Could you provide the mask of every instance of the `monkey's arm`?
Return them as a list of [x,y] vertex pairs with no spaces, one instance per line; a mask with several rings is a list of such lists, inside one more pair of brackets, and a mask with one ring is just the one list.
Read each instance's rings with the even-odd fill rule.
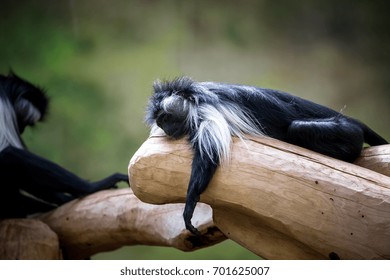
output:
[[[93,185],[92,189],[94,189],[101,190],[115,187],[115,185],[119,182],[124,182],[128,183],[128,175],[123,174],[119,173],[115,173],[99,181],[91,183]],[[96,191],[91,191],[94,192]]]
[[[2,151],[2,157],[7,163],[8,168],[11,174],[8,175],[10,185],[14,185],[42,199],[56,203],[61,203],[71,199],[73,195],[76,197],[88,194],[101,190],[114,187],[116,183],[123,181],[127,181],[127,175],[115,174],[101,181],[94,183],[90,183],[84,180],[58,165],[48,160],[34,154],[26,150],[12,147],[8,147]],[[72,196],[67,196],[62,193],[68,193]]]
[[196,205],[200,198],[200,194],[205,190],[214,174],[218,165],[218,158],[215,153],[214,160],[206,156],[202,158],[199,148],[195,146],[194,151],[194,155],[192,163],[192,167],[190,181],[188,186],[185,206],[183,215],[185,223],[187,229],[194,234],[199,234],[198,230],[192,225],[191,221]]

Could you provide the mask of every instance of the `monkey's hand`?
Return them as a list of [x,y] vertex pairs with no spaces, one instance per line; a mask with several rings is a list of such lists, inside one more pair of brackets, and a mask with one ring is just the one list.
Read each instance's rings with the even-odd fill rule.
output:
[[96,182],[93,183],[93,191],[90,193],[95,192],[101,190],[113,188],[117,188],[116,184],[120,182],[127,182],[128,185],[129,183],[128,176],[124,174],[118,173],[116,173],[100,181]]
[[201,235],[197,228],[196,228],[192,225],[191,221],[185,221],[186,229],[190,231],[193,234],[197,236],[200,236]]
[[196,228],[192,225],[191,221],[197,201],[199,201],[199,198],[194,200],[190,200],[187,196],[187,201],[185,205],[185,210],[184,208],[183,216],[185,224],[186,229],[188,230],[192,233],[197,236],[200,236],[200,233],[197,228]]
[[[128,184],[129,186],[129,180],[128,175],[123,174],[119,173],[116,173],[111,176],[115,176],[113,177],[116,178],[117,182],[124,182]],[[116,187],[116,185],[113,186]]]

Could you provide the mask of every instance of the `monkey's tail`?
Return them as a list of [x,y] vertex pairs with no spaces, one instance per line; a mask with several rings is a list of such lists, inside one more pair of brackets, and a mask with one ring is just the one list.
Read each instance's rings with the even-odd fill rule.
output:
[[362,125],[364,136],[364,141],[371,146],[377,146],[382,145],[389,144],[387,140],[386,140],[371,129],[367,126],[363,124]]

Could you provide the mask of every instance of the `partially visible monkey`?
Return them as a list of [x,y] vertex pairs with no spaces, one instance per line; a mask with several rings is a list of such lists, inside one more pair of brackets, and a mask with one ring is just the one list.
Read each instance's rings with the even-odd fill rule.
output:
[[363,123],[326,107],[280,91],[249,86],[208,82],[197,82],[187,77],[182,77],[171,81],[162,82],[157,80],[154,85],[154,93],[150,99],[147,111],[146,121],[153,128],[160,127],[169,137],[176,139],[187,136],[194,153],[190,181],[188,186],[185,209],[183,215],[185,223],[187,229],[196,235],[197,229],[190,223],[196,205],[200,198],[200,194],[205,190],[219,164],[229,157],[232,136],[245,137],[245,135],[264,135],[303,147],[343,161],[352,162],[360,155],[364,142],[372,146],[385,144],[389,143],[373,131]]
[[120,181],[128,182],[127,175],[116,173],[100,181],[91,183],[82,179],[56,164],[48,160],[38,156],[28,151],[20,136],[27,126],[32,126],[37,122],[43,120],[47,111],[48,99],[43,90],[22,79],[11,72],[6,76],[0,74],[0,204],[0,218],[13,218],[24,217],[39,212],[45,212],[71,200],[100,190],[112,188]]

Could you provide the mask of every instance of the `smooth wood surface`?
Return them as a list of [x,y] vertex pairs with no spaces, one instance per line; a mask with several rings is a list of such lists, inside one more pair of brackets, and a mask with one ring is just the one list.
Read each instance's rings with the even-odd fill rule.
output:
[[360,157],[356,160],[355,164],[359,165],[366,168],[388,176],[390,176],[390,145],[383,145],[381,146],[369,147],[364,149]]
[[[260,256],[269,259],[326,259],[332,257],[344,259],[390,259],[390,178],[379,173],[357,165],[343,162],[273,139],[262,137],[248,139],[244,141],[235,138],[230,162],[219,168],[206,191],[201,196],[201,201],[207,203],[213,208],[215,225],[227,236]],[[161,136],[151,136],[140,148],[132,158],[129,165],[130,182],[135,193],[142,201],[158,204],[184,202],[189,179],[192,153],[185,139],[173,141]],[[374,147],[364,152],[368,155],[358,163],[364,165],[368,157],[372,157],[370,162],[376,162],[370,167],[381,165],[381,155],[388,159],[390,145],[380,146],[381,151],[377,153],[379,147]],[[379,170],[388,175],[385,162]],[[378,156],[367,156],[371,153]]]
[[59,244],[58,236],[44,223],[38,220],[32,219],[9,219],[7,220],[0,220],[0,259],[17,260],[36,260],[57,259],[61,259],[62,257]]
[[72,201],[47,214],[42,215],[40,219],[56,232],[59,238],[65,259],[85,259],[96,253],[113,250],[127,245],[169,246],[184,251],[191,251],[215,244],[227,239],[213,224],[211,207],[202,203],[194,214],[195,224],[201,229],[201,236],[195,237],[184,229],[184,223],[181,218],[184,204],[154,205],[141,202],[133,193],[131,189],[127,189],[108,190],[95,193],[84,198]]
[[18,219],[0,220],[0,259],[87,259],[96,253],[113,250],[123,246],[136,245],[164,246],[173,247],[183,251],[192,251],[224,241],[226,238],[222,232],[216,228],[212,220],[212,212],[210,206],[204,204],[200,204],[194,215],[194,221],[201,231],[201,235],[196,237],[184,229],[184,223],[181,218],[184,204],[154,205],[141,202],[133,193],[131,189],[108,190],[95,193],[80,199],[74,200],[48,213],[29,219]]

